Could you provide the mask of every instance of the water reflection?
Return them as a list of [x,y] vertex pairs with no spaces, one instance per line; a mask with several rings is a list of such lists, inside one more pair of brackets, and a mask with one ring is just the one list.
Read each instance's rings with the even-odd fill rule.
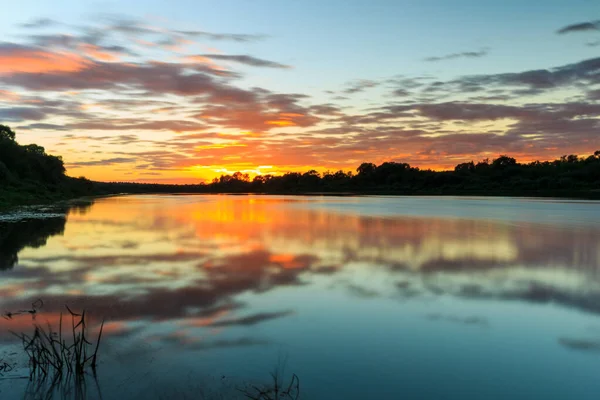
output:
[[0,220],[0,270],[12,269],[18,262],[18,253],[27,247],[38,248],[45,246],[48,238],[55,235],[63,235],[66,222],[66,218],[69,213],[85,214],[90,208],[94,201],[88,201],[80,201],[58,206],[51,207],[41,212],[25,212],[15,213],[14,217],[4,221]]
[[18,253],[26,247],[38,248],[44,246],[49,236],[63,234],[66,221],[66,219],[59,217],[57,218],[50,218],[43,220],[29,220],[18,223],[12,223],[0,222],[0,270],[4,270],[12,268],[18,261]]
[[[106,317],[105,335],[116,344],[132,340],[157,348],[191,352],[264,347],[287,340],[272,327],[288,332],[310,313],[308,299],[339,293],[345,299],[384,304],[441,301],[448,298],[475,302],[498,301],[532,305],[546,303],[594,315],[600,313],[600,224],[562,225],[539,220],[532,222],[402,215],[372,216],[319,206],[328,199],[222,196],[140,196],[100,199],[88,212],[70,213],[68,217],[4,224],[0,227],[1,309],[17,310],[41,297],[44,301],[44,318],[55,324],[65,303],[89,310],[92,316]],[[489,315],[427,312],[419,316],[430,328],[442,324],[469,329],[494,327]],[[555,337],[552,342],[569,349],[597,351],[599,341],[592,338]],[[27,319],[0,320],[0,341],[10,342],[9,329],[26,329]],[[333,300],[322,305],[332,313],[352,312],[358,303],[348,300],[346,305]],[[128,345],[113,357],[142,353],[146,351]],[[304,293],[293,300],[276,300],[292,293]],[[598,207],[596,203],[571,205],[565,207]],[[370,207],[368,199],[363,199],[364,207]],[[355,209],[357,200],[348,199]]]
[[[235,296],[248,291],[259,293],[279,287],[306,285],[314,275],[343,275],[349,292],[362,298],[393,290],[410,297],[447,294],[478,299],[487,298],[540,302],[551,301],[593,312],[600,312],[600,293],[598,285],[598,268],[600,257],[600,228],[595,226],[567,227],[534,223],[508,223],[480,220],[400,217],[372,217],[301,208],[288,209],[284,206],[289,199],[223,197],[214,199],[141,198],[107,199],[99,202],[89,214],[81,213],[69,216],[69,232],[46,249],[24,252],[19,268],[3,274],[3,306],[10,310],[44,297],[48,312],[61,308],[63,304],[78,304],[116,321],[163,320],[184,318],[193,322],[196,318],[209,327],[208,318],[223,318],[243,307]],[[17,254],[27,247],[40,248],[51,235],[63,235],[67,217],[3,224],[0,242],[4,270],[17,264]],[[389,278],[389,285],[369,288],[362,287],[359,278],[375,269],[384,270]],[[284,317],[292,313],[284,311],[256,315]],[[254,321],[255,315],[246,315],[241,320]]]

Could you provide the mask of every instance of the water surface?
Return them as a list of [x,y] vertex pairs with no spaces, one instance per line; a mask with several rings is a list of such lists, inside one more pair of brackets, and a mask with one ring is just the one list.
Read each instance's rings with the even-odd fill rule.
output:
[[[98,379],[103,398],[136,399],[159,398],[200,398],[201,390],[241,395],[234,389],[245,382],[266,382],[274,366],[301,377],[302,399],[420,398],[425,399],[597,399],[600,394],[600,202],[501,198],[200,196],[180,196],[128,196],[98,199],[88,207],[80,206],[44,219],[0,219],[0,311],[25,310],[39,298],[45,302],[35,319],[56,325],[65,306],[87,310],[95,327],[102,318],[106,319]],[[27,374],[26,362],[10,332],[31,330],[30,314],[0,319],[0,358],[16,366],[6,377]],[[23,398],[27,380],[0,379],[1,399]],[[99,397],[97,390],[88,390],[88,398]]]

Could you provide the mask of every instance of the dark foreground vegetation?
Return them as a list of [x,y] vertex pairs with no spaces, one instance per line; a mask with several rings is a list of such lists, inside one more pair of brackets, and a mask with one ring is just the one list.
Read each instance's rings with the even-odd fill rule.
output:
[[246,174],[238,172],[216,178],[209,184],[182,185],[148,184],[121,182],[96,182],[83,178],[68,177],[61,157],[46,154],[44,148],[36,145],[19,145],[15,140],[15,133],[8,127],[0,125],[0,208],[17,205],[46,203],[69,198],[127,193],[254,193],[277,194],[314,194],[318,193],[347,194],[447,195],[468,195],[547,196],[585,198],[600,198],[600,150],[586,157],[567,155],[553,161],[537,161],[521,164],[514,158],[504,155],[492,160],[472,161],[459,164],[451,171],[423,170],[405,163],[385,162],[379,165],[364,162],[353,172],[340,171],[321,174],[314,170],[303,173],[293,172],[282,175],[260,175],[252,179]]
[[0,125],[0,208],[17,205],[47,203],[59,200],[79,197],[89,194],[93,194],[93,189],[90,182],[82,178],[72,178],[65,175],[66,171],[61,157],[47,154],[44,148],[35,144],[27,145],[19,145],[15,139],[15,134],[9,127]]
[[[28,375],[19,363],[14,361],[8,362],[0,358],[0,380],[27,380],[24,399],[71,399],[84,400],[90,398],[103,398],[100,381],[97,372],[100,346],[104,327],[104,320],[98,325],[99,329],[96,335],[90,335],[86,311],[74,312],[66,305],[66,314],[60,313],[58,327],[54,327],[48,322],[44,323],[37,321],[44,316],[38,316],[44,303],[40,298],[32,304],[30,309],[4,313],[1,317],[11,320],[21,315],[31,314],[33,333],[11,332],[21,343],[22,349],[26,356],[25,361],[28,371]],[[294,373],[289,380],[282,379],[283,371],[278,367],[271,374],[271,380],[268,384],[252,383],[237,384],[230,388],[237,394],[236,398],[259,400],[300,400],[300,380]],[[194,390],[194,394],[183,398],[206,399],[228,399],[220,392],[207,393],[202,390]]]

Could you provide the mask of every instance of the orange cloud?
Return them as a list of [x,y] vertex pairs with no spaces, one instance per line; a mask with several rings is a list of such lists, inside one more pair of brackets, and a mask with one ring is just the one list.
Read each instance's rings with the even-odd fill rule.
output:
[[193,55],[191,56],[187,56],[182,59],[186,62],[188,62],[202,64],[207,66],[217,72],[228,72],[227,68],[223,67],[210,58],[198,55]]
[[[0,98],[2,98],[2,100],[7,100],[11,101],[18,100],[20,99],[20,95],[17,93],[11,91],[5,90],[0,90]],[[2,67],[0,64],[0,68]]]
[[230,143],[217,143],[208,145],[204,145],[196,146],[197,151],[198,150],[213,149],[223,149],[233,147],[246,147],[247,145],[241,143],[234,142]]
[[108,62],[118,61],[120,58],[111,53],[103,50],[99,47],[91,44],[85,43],[80,46],[81,51],[86,55],[96,60]]
[[42,50],[21,48],[6,52],[0,52],[0,74],[7,73],[33,73],[56,72],[73,72],[83,69],[86,63],[85,59],[77,55],[69,53],[55,53]]
[[265,124],[279,126],[285,127],[283,126],[295,126],[295,124],[293,121],[287,120],[270,120],[265,122],[267,123]]

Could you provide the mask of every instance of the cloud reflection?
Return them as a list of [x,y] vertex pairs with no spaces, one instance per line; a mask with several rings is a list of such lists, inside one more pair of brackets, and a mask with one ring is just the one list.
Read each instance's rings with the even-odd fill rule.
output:
[[600,352],[600,339],[569,338],[565,337],[563,338],[559,338],[558,342],[567,349],[571,350],[591,352]]
[[[600,313],[600,286],[598,282],[600,231],[595,225],[571,226],[523,222],[515,223],[485,220],[408,217],[381,217],[331,212],[323,208],[305,207],[305,198],[247,197],[140,197],[99,200],[88,213],[70,213],[64,238],[48,240],[47,247],[22,250],[35,241],[41,231],[62,232],[65,220],[56,226],[49,220],[44,221],[46,228],[19,230],[21,240],[1,242],[8,253],[21,258],[19,267],[2,272],[0,308],[7,310],[19,309],[39,298],[44,298],[45,313],[56,316],[68,304],[89,310],[91,314],[105,317],[117,327],[128,327],[108,334],[145,334],[129,327],[133,322],[176,322],[175,329],[212,329],[235,326],[249,326],[292,315],[294,310],[270,312],[255,310],[240,296],[250,294],[258,296],[276,289],[309,287],[317,281],[346,282],[341,287],[345,292],[358,298],[400,297],[406,300],[444,295],[465,299],[551,303],[593,313]],[[480,324],[484,321],[443,317],[452,322]],[[11,325],[12,321],[2,321],[0,325]],[[365,279],[377,275],[382,279]]]
[[18,262],[18,253],[27,247],[34,248],[39,248],[45,246],[48,238],[55,235],[63,235],[67,217],[70,213],[85,214],[91,206],[92,202],[86,201],[52,207],[46,212],[31,212],[25,211],[21,212],[17,212],[10,218],[6,218],[0,221],[0,271],[13,268]]

